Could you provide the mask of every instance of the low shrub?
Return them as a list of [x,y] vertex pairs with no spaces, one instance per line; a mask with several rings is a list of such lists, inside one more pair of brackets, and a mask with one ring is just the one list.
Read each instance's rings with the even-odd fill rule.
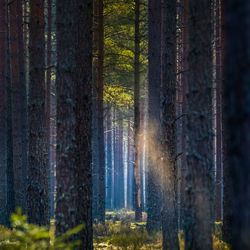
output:
[[56,237],[55,236],[51,237],[51,231],[47,227],[43,226],[39,226],[27,223],[27,216],[22,214],[20,209],[18,209],[16,214],[12,214],[11,219],[11,229],[3,227],[0,228],[0,249],[7,250],[46,250],[71,250],[80,244],[80,241],[75,241],[69,240],[73,236],[78,233],[83,229],[83,224],[71,230],[69,230],[64,234],[60,236]]

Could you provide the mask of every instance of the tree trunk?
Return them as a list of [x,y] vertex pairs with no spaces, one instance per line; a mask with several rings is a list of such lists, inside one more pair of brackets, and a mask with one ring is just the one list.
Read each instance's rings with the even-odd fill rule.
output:
[[124,208],[124,171],[123,152],[123,119],[121,111],[120,110],[118,117],[118,160],[119,164],[118,169],[119,190],[118,202],[119,206],[120,209]]
[[189,2],[189,19],[188,23],[189,33],[189,51],[188,58],[189,68],[187,73],[189,90],[187,94],[187,156],[186,191],[185,232],[185,249],[202,249],[207,250],[212,248],[213,212],[212,213],[214,192],[213,191],[214,183],[213,160],[212,142],[213,138],[212,129],[212,57],[211,36],[212,32],[211,13],[211,1],[207,0],[194,0]]
[[93,88],[92,93],[93,97],[92,114],[93,112],[92,119],[92,165],[93,163],[92,172],[92,177],[93,197],[93,216],[94,220],[98,218],[98,191],[99,189],[98,182],[99,177],[98,170],[99,159],[98,154],[98,127],[97,106],[97,74],[98,62],[97,58],[98,54],[98,0],[94,0],[93,3],[93,16],[94,14],[93,21],[93,65],[92,72],[93,84]]
[[231,241],[232,249],[250,249],[250,215],[249,217],[250,205],[249,178],[250,174],[250,153],[249,155],[250,141],[249,131],[250,123],[250,73],[249,69],[250,65],[250,55],[246,51],[250,52],[249,35],[250,25],[249,21],[250,15],[250,5],[249,1],[245,0],[238,1],[234,0],[225,1],[225,25],[226,37],[225,54],[226,52],[224,75],[225,82],[224,86],[225,116],[225,131],[227,134],[226,154],[227,160],[225,171],[225,183],[228,193],[232,198],[225,210],[228,209],[226,216],[231,216],[231,227],[227,228],[231,231]]
[[221,81],[222,83],[221,64],[221,28],[220,5],[220,0],[216,0],[215,5],[215,42],[216,64],[216,69],[215,67],[216,73],[216,152],[216,181],[215,204],[215,221],[222,221],[222,173],[223,169],[222,164],[222,97],[221,99],[222,90]]
[[8,34],[6,29],[7,7],[7,2],[4,0],[0,0],[0,31],[1,29],[0,36],[0,56],[1,54],[0,63],[0,146],[1,144],[0,151],[0,204],[2,204],[0,207],[0,225],[7,225],[7,218],[6,207],[5,207],[7,199],[6,193],[7,189],[6,184],[7,157],[7,138],[8,134],[7,119],[7,64],[7,36]]
[[182,38],[181,36],[182,42],[181,68],[182,72],[181,77],[182,84],[181,82],[182,101],[181,108],[182,113],[181,124],[181,148],[182,148],[180,176],[180,228],[183,229],[185,220],[185,180],[187,172],[186,146],[187,142],[187,127],[186,129],[187,117],[186,115],[187,111],[187,99],[188,81],[187,77],[188,67],[188,51],[189,47],[188,24],[188,10],[189,0],[182,0],[182,6],[181,4],[182,12]]
[[104,131],[103,108],[103,84],[104,86],[103,77],[104,55],[104,35],[103,4],[103,0],[98,0],[98,51],[97,74],[97,112],[98,124],[97,122],[98,130],[98,156],[99,160],[98,167],[98,176],[99,174],[98,183],[99,188],[98,195],[98,218],[101,223],[105,224],[105,168],[105,164]]
[[133,208],[133,193],[132,189],[133,181],[132,175],[133,169],[133,165],[130,163],[132,162],[131,155],[131,122],[129,118],[127,128],[127,208],[128,210],[132,210]]
[[24,213],[26,213],[26,184],[27,148],[27,101],[26,86],[24,62],[23,28],[22,9],[22,0],[17,0],[9,4],[9,26],[10,48],[11,77],[12,91],[12,118],[14,122],[12,122],[13,144],[13,156],[14,178],[15,200],[16,206],[22,207]]
[[109,107],[109,111],[106,120],[106,125],[107,123],[106,129],[107,153],[107,186],[106,203],[106,208],[110,210],[112,206],[112,166],[112,134],[111,111],[111,107]]
[[177,211],[177,181],[176,174],[177,176],[176,159],[176,126],[175,122],[176,116],[176,27],[176,16],[177,6],[175,0],[166,0],[164,3],[164,35],[162,61],[162,92],[161,113],[162,155],[162,168],[163,166],[162,183],[163,200],[162,209],[162,221],[163,243],[163,250],[170,250],[179,249],[178,234]]
[[147,220],[147,231],[151,233],[160,229],[161,224],[160,220],[161,198],[161,184],[159,180],[161,175],[160,152],[158,149],[160,145],[159,131],[160,125],[160,99],[161,77],[161,41],[161,32],[162,10],[161,1],[155,0],[150,0],[149,3],[149,51],[149,71],[148,75],[149,79],[148,88],[148,140],[148,187],[147,204],[148,208],[147,211],[148,215]]
[[139,30],[140,22],[140,0],[135,0],[135,37],[134,42],[135,46],[134,57],[134,166],[135,188],[135,192],[134,196],[135,206],[135,220],[138,221],[142,219],[142,214],[141,193],[141,189],[140,170],[139,147],[140,120],[140,28]]
[[45,96],[46,100],[45,100],[46,122],[46,129],[47,135],[46,137],[48,145],[48,155],[49,177],[49,191],[50,211],[50,218],[54,218],[54,172],[53,161],[51,161],[51,154],[53,151],[53,142],[51,136],[51,96],[52,92],[51,83],[51,75],[52,59],[51,55],[52,49],[51,41],[52,35],[52,0],[48,0],[47,3],[47,46],[46,48],[47,54],[46,69],[47,67],[46,78],[46,89]]
[[72,228],[80,224],[84,224],[84,229],[75,237],[82,241],[81,245],[78,249],[93,249],[92,230],[92,164],[91,141],[92,109],[92,4],[92,0],[78,1],[57,0],[57,69],[57,155],[57,193],[56,216],[56,230],[57,234],[64,233],[67,229]]

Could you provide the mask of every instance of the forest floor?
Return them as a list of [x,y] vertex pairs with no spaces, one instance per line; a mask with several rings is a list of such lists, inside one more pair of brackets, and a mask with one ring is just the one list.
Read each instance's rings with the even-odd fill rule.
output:
[[[162,236],[161,232],[157,232],[153,235],[149,235],[146,230],[146,213],[143,214],[143,220],[140,222],[134,222],[134,213],[129,211],[122,210],[114,212],[106,212],[106,221],[105,225],[99,224],[94,224],[93,230],[94,232],[94,249],[128,249],[134,250],[141,249],[162,249]],[[221,223],[219,222],[215,224],[215,231],[213,239],[214,250],[229,250],[229,248],[221,239]],[[183,232],[179,232],[179,236],[180,250],[184,250],[184,241]]]

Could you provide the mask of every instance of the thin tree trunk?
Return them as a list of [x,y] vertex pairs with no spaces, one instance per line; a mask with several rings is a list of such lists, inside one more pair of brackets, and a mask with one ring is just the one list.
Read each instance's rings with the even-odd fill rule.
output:
[[109,111],[106,119],[106,125],[107,123],[106,130],[107,148],[107,186],[106,203],[107,209],[111,209],[112,205],[111,203],[112,201],[112,134],[111,111],[111,107],[109,107]]
[[240,249],[250,249],[250,242],[249,238],[250,232],[250,218],[249,214],[250,208],[250,194],[249,190],[250,170],[250,153],[249,155],[250,141],[249,131],[250,123],[250,70],[250,54],[245,52],[250,51],[249,35],[250,27],[249,19],[250,17],[250,2],[246,0],[229,0],[225,2],[225,24],[226,38],[225,51],[226,55],[225,62],[225,66],[223,74],[225,80],[224,89],[224,97],[225,105],[224,109],[225,119],[225,131],[227,134],[227,141],[225,155],[227,158],[227,163],[224,168],[225,172],[225,184],[228,192],[226,197],[227,201],[227,205],[225,209],[226,216],[230,219],[227,230],[230,230],[229,239],[233,250]]
[[162,122],[161,120],[162,146],[162,163],[163,169],[162,188],[163,192],[162,217],[163,247],[164,250],[170,250],[179,249],[178,234],[177,211],[177,172],[175,156],[176,158],[176,126],[175,122],[176,116],[176,27],[176,13],[177,9],[176,0],[165,0],[164,5],[165,11],[163,20],[164,30],[163,52],[162,59],[162,101],[161,114]]
[[193,0],[189,2],[189,20],[188,24],[189,30],[189,51],[188,58],[189,68],[187,73],[189,90],[187,97],[187,156],[186,191],[185,232],[185,249],[202,249],[207,250],[212,248],[213,214],[213,200],[214,194],[213,190],[214,184],[213,159],[212,142],[213,135],[212,132],[212,57],[211,36],[212,32],[211,13],[211,0]]
[[132,166],[131,163],[131,128],[131,123],[129,118],[127,128],[127,208],[130,210],[132,210],[133,206],[133,202],[132,183],[133,179],[130,177],[132,177],[131,172],[133,172]]
[[93,3],[93,58],[93,67],[92,69],[93,87],[92,93],[93,97],[93,103],[92,108],[93,112],[92,119],[92,160],[93,164],[92,171],[92,176],[93,198],[93,218],[96,219],[98,218],[98,192],[99,188],[98,183],[99,176],[98,171],[99,162],[98,151],[98,127],[97,106],[97,68],[98,62],[97,58],[98,52],[98,0],[94,0]]
[[135,46],[134,57],[134,165],[135,187],[135,192],[134,196],[135,204],[135,220],[138,221],[142,219],[142,214],[141,193],[141,189],[140,170],[139,147],[140,120],[140,28],[139,30],[140,22],[140,0],[135,0],[135,37],[134,42]]
[[159,134],[158,134],[160,126],[160,98],[161,76],[161,41],[161,36],[162,10],[161,1],[155,0],[150,0],[148,12],[149,12],[149,72],[148,95],[148,184],[147,182],[148,188],[147,202],[148,207],[147,211],[148,215],[147,220],[147,229],[149,233],[160,229],[161,222],[160,221],[161,197],[161,184],[159,180],[161,175],[160,152],[161,151],[156,149],[159,148],[160,142]]
[[[6,221],[7,225],[10,225],[10,220],[9,220],[11,215],[15,210],[15,198],[14,179],[13,158],[13,142],[12,137],[13,139],[12,130],[12,91],[11,87],[10,68],[10,53],[9,44],[10,46],[9,34],[8,11],[6,5],[6,20],[5,22],[7,38],[6,45],[7,43],[6,58],[6,70],[7,92],[7,163],[6,176],[7,188],[6,193],[7,197],[6,206],[6,214],[7,212]],[[6,0],[6,4],[7,6],[7,2]]]
[[49,189],[50,209],[50,218],[54,218],[54,174],[53,161],[51,161],[51,152],[53,152],[53,142],[51,136],[51,92],[52,94],[51,87],[51,78],[52,56],[51,58],[52,48],[51,42],[52,34],[52,0],[48,0],[47,3],[47,48],[46,46],[47,52],[47,58],[46,65],[47,69],[46,76],[46,90],[45,95],[46,101],[45,105],[46,115],[46,130],[47,134],[46,138],[48,143],[48,153],[49,175]]
[[93,249],[92,230],[92,156],[91,148],[92,114],[92,19],[93,15],[92,2],[91,0],[70,1],[66,0],[56,0],[57,12],[57,78],[56,82],[57,88],[57,174],[56,178],[57,182],[56,226],[56,234],[64,233],[67,229],[72,228],[80,224],[84,224],[84,229],[75,237],[82,241],[78,249]]
[[118,160],[119,164],[118,169],[118,173],[119,187],[118,191],[119,190],[118,202],[119,206],[120,209],[124,208],[124,171],[123,152],[123,119],[121,111],[120,110],[118,117]]
[[98,0],[98,45],[97,80],[97,102],[98,134],[98,156],[99,160],[98,167],[98,175],[99,173],[98,184],[99,188],[98,195],[98,218],[101,223],[105,224],[105,189],[106,191],[105,184],[105,160],[104,135],[103,102],[103,87],[104,83],[103,78],[104,54],[104,28],[103,5],[103,0]]
[[181,61],[182,67],[181,66],[182,74],[181,76],[182,80],[182,84],[181,88],[182,94],[182,122],[181,141],[182,145],[180,146],[182,147],[181,164],[180,174],[181,178],[180,182],[180,227],[183,229],[184,224],[185,220],[185,180],[187,172],[186,146],[187,142],[187,132],[186,134],[187,128],[186,129],[187,117],[186,115],[187,111],[187,99],[188,83],[187,79],[188,65],[188,51],[189,47],[188,24],[188,10],[189,0],[182,0],[182,47],[183,45]]
[[222,80],[221,67],[221,28],[220,5],[220,0],[216,0],[215,5],[215,20],[216,24],[215,29],[215,39],[216,61],[216,177],[215,208],[215,221],[222,221],[222,169],[223,171],[222,162],[222,95],[222,89],[221,84]]
[[5,0],[1,0],[0,3],[0,56],[1,54],[0,61],[0,146],[1,144],[0,151],[0,204],[2,204],[0,207],[0,225],[7,225],[7,220],[6,215],[7,215],[5,206],[7,199],[6,193],[7,189],[6,184],[7,156],[7,138],[8,134],[7,121],[7,52],[6,54],[7,48],[7,38],[8,34],[6,28],[7,5]]

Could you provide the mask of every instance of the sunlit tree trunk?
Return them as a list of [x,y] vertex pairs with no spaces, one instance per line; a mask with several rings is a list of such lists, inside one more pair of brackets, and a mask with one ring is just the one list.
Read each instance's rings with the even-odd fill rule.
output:
[[124,171],[123,152],[123,117],[121,112],[120,110],[118,117],[118,164],[119,162],[118,170],[118,181],[119,189],[118,187],[119,192],[118,201],[119,207],[120,209],[124,208]]
[[107,209],[111,209],[112,205],[111,206],[112,198],[112,129],[111,116],[112,112],[111,111],[111,107],[109,107],[109,110],[106,119],[106,131],[107,157],[107,186],[106,201],[106,205]]
[[230,232],[229,239],[233,249],[250,249],[250,242],[249,238],[250,232],[250,195],[249,188],[250,166],[250,153],[249,155],[250,141],[249,131],[250,123],[250,70],[250,54],[245,52],[250,51],[249,35],[250,33],[250,2],[246,0],[229,0],[225,2],[225,30],[226,34],[225,53],[225,63],[224,74],[225,84],[223,84],[224,90],[225,105],[224,109],[225,119],[225,130],[227,134],[227,140],[225,156],[227,157],[227,164],[225,167],[225,177],[224,182],[228,191],[227,195],[231,197],[225,208],[226,220],[231,219],[227,225]]
[[214,183],[213,159],[212,142],[213,137],[212,128],[212,57],[211,36],[212,32],[211,11],[211,0],[193,0],[189,2],[189,17],[188,21],[189,37],[189,46],[188,61],[189,65],[187,74],[189,90],[187,94],[187,169],[185,185],[186,194],[185,225],[185,249],[202,249],[207,250],[212,248],[213,212],[212,213],[214,193],[213,191]]
[[30,2],[30,24],[29,26],[30,30],[29,57],[30,55],[29,74],[30,77],[29,88],[28,113],[29,131],[28,180],[27,193],[27,210],[29,222],[41,225],[46,225],[49,223],[48,178],[48,166],[47,155],[48,145],[46,135],[45,98],[45,46],[44,25],[45,27],[44,18],[44,0],[34,0]]
[[162,8],[160,0],[150,0],[148,9],[149,21],[149,71],[148,75],[149,79],[148,88],[148,129],[147,133],[148,153],[148,184],[147,191],[148,191],[147,198],[147,229],[149,233],[160,229],[161,222],[160,218],[161,200],[161,185],[160,178],[161,174],[160,151],[160,140],[159,136],[160,122],[160,99],[161,77],[161,38]]
[[133,170],[132,160],[131,153],[131,135],[132,137],[131,128],[131,122],[129,117],[127,128],[127,208],[130,210],[134,209],[133,208],[133,193],[132,189],[133,183],[133,176],[132,178]]

